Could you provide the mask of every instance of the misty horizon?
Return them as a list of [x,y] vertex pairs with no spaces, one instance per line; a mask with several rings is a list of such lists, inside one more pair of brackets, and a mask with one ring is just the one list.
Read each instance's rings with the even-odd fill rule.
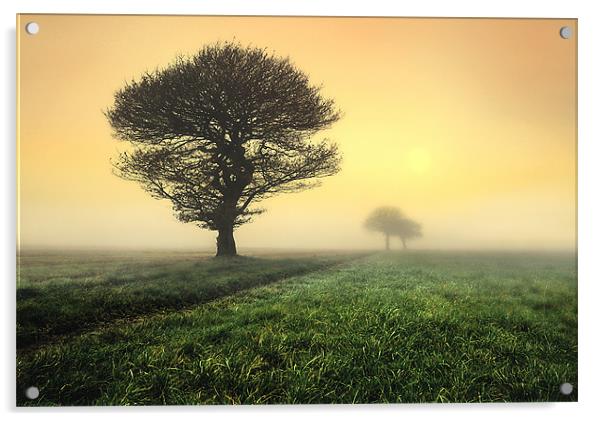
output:
[[[362,228],[365,218],[377,206],[394,206],[423,226],[423,238],[410,241],[410,249],[576,249],[576,98],[574,90],[576,43],[558,41],[556,21],[534,20],[527,26],[518,21],[472,20],[439,20],[431,26],[427,19],[399,20],[328,18],[319,19],[271,18],[170,17],[170,29],[157,23],[162,17],[144,17],[144,25],[152,25],[153,31],[132,31],[125,21],[136,18],[91,16],[79,20],[61,16],[39,16],[46,36],[21,39],[19,162],[19,240],[21,247],[93,247],[213,248],[217,233],[177,221],[169,200],[155,200],[137,184],[114,176],[110,161],[130,146],[113,138],[111,128],[102,112],[114,102],[113,94],[130,78],[138,78],[145,69],[162,68],[173,63],[178,53],[188,56],[220,39],[263,48],[290,59],[344,113],[338,122],[318,133],[315,140],[327,138],[336,142],[342,155],[341,170],[311,190],[282,194],[257,202],[257,207],[267,211],[235,230],[237,246],[324,249],[377,249],[383,246],[383,238]],[[66,51],[62,38],[77,33]],[[273,33],[288,34],[292,27],[299,36],[285,35],[274,40]],[[90,83],[97,74],[103,74],[103,83]],[[537,61],[531,58],[534,49],[540,52]],[[328,60],[335,50],[339,59]],[[464,47],[454,41],[461,36]],[[129,38],[129,43],[112,42]],[[39,73],[41,67],[53,70]]]

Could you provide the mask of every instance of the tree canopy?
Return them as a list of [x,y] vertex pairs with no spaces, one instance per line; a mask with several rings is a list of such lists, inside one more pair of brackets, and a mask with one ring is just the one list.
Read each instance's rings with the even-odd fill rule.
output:
[[133,150],[121,153],[114,165],[117,175],[137,182],[155,198],[171,200],[176,217],[181,221],[194,223],[203,228],[218,231],[217,255],[236,255],[233,230],[263,211],[252,204],[279,193],[300,191],[317,185],[320,178],[330,176],[339,171],[340,155],[336,144],[326,140],[313,141],[316,133],[331,126],[341,117],[332,100],[322,97],[319,86],[311,84],[307,75],[295,67],[288,58],[279,57],[260,48],[244,47],[235,43],[220,43],[206,46],[190,58],[179,58],[169,67],[144,74],[140,79],[131,81],[115,93],[113,106],[105,113],[117,139],[132,142]]
[[379,232],[385,235],[385,249],[390,250],[390,236],[398,236],[402,241],[404,248],[407,248],[406,240],[422,236],[421,227],[418,223],[406,217],[397,207],[385,206],[376,209],[369,215],[364,224],[367,229],[372,231]]
[[402,242],[403,248],[406,249],[407,247],[407,240],[422,237],[422,228],[420,224],[408,218],[403,217],[398,221],[398,225],[394,231],[395,235],[399,237]]

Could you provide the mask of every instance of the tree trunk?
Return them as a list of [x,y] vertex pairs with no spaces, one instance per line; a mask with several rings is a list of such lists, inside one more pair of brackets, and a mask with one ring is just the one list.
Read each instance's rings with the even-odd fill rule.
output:
[[218,230],[217,243],[217,250],[216,257],[221,257],[236,256],[237,254],[236,246],[233,233],[234,229],[233,224],[229,224],[229,225],[222,227]]
[[390,251],[390,246],[389,235],[387,232],[385,235],[385,242],[387,252],[389,249]]
[[405,238],[401,238],[401,239],[403,246],[404,249],[407,249],[406,240]]

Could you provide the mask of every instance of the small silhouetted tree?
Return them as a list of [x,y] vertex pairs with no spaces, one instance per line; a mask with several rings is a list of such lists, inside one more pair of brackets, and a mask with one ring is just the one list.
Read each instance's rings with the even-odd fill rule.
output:
[[320,87],[311,85],[306,74],[299,70],[286,58],[278,57],[259,48],[243,47],[234,43],[208,45],[188,59],[178,58],[170,67],[145,74],[138,80],[129,82],[115,94],[113,106],[106,113],[116,138],[131,142],[134,147],[132,151],[122,153],[114,164],[117,174],[125,179],[136,181],[155,198],[171,200],[176,217],[182,222],[192,222],[203,228],[217,231],[217,256],[231,256],[237,253],[233,232],[263,210],[251,207],[253,203],[279,193],[299,191],[317,185],[319,178],[333,175],[339,171],[340,156],[336,145],[326,140],[311,142],[312,135],[338,121],[339,115],[332,100],[321,97]]
[[402,242],[403,248],[407,250],[407,240],[422,237],[422,230],[421,225],[414,221],[408,218],[403,217],[402,219],[398,221],[398,225],[394,233],[399,237]]
[[365,221],[365,227],[369,230],[382,233],[385,237],[385,246],[386,250],[390,250],[390,236],[397,235],[397,231],[399,227],[399,224],[403,216],[400,210],[394,207],[379,207],[372,212]]

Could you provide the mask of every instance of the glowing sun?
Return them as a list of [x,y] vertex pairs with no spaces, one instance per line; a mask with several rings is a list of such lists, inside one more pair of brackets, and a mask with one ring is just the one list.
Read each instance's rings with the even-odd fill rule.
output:
[[411,171],[415,173],[422,174],[426,172],[430,169],[432,161],[430,153],[426,150],[422,148],[414,148],[409,150],[406,156],[406,162],[407,166]]

